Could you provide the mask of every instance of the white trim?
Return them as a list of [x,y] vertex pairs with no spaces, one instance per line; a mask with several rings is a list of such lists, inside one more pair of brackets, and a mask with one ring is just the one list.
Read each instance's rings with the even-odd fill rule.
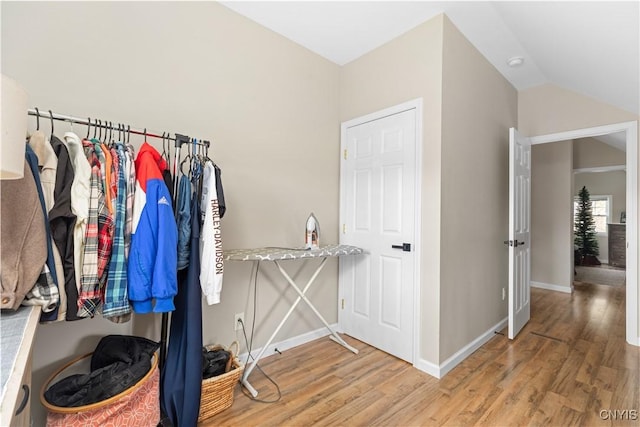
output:
[[561,286],[562,285],[549,284],[541,282],[537,282],[531,281],[530,284],[531,287],[537,288],[554,291],[571,294],[572,293],[572,289],[571,287]]
[[433,363],[421,358],[419,358],[413,366],[417,369],[435,378],[440,379],[441,377],[440,371],[440,367]]
[[[320,338],[331,335],[331,332],[325,327],[324,327],[275,343],[271,344],[264,353],[263,358],[276,353],[275,349],[277,348],[280,352],[305,344]],[[239,360],[244,364],[247,359],[248,352],[246,351],[238,356]],[[262,348],[252,349],[251,354],[254,358],[262,352]],[[328,345],[335,345],[336,351],[341,351],[340,345],[333,342]],[[337,324],[330,324],[332,329],[337,330]]]
[[508,323],[508,317],[506,317],[472,341],[438,366],[421,358],[414,366],[418,369],[436,378],[440,379],[492,338],[500,331],[507,327]]
[[[347,142],[346,137],[348,128],[414,109],[416,113],[415,118],[415,174],[414,215],[415,219],[413,244],[414,260],[414,280],[412,329],[413,333],[412,352],[412,362],[415,367],[420,355],[420,336],[421,330],[419,321],[421,317],[420,305],[421,263],[421,221],[422,167],[423,123],[423,98],[418,98],[350,120],[341,123],[341,133],[340,156],[345,151]],[[346,220],[344,193],[342,185],[345,181],[344,170],[341,162],[340,173],[340,205],[339,224],[344,224]],[[342,297],[342,275],[339,273],[339,284],[338,305]],[[339,231],[339,239],[342,243],[342,233]],[[337,313],[340,313],[340,306]],[[338,317],[340,322],[340,314]]]
[[622,171],[626,171],[626,165],[616,165],[614,166],[593,167],[585,168],[573,169],[573,174],[586,173],[598,173],[605,172]]
[[614,124],[531,137],[531,145],[548,143],[601,135],[624,131],[626,136],[626,164],[627,168],[626,179],[626,205],[627,225],[626,230],[627,248],[626,257],[627,261],[626,272],[626,341],[630,344],[638,346],[640,342],[638,299],[639,289],[638,267],[637,263],[638,257],[638,130],[638,121],[631,121]]

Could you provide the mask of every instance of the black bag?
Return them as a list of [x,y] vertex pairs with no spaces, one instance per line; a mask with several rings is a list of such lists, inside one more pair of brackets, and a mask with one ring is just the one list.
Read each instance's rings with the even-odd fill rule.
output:
[[101,339],[92,355],[91,362],[91,372],[86,374],[74,374],[62,379],[49,387],[44,394],[45,399],[51,404],[61,407],[77,407],[100,402],[116,395],[132,387],[148,373],[152,366],[151,359],[160,344],[142,337],[119,335],[109,335]]
[[231,353],[228,351],[221,348],[215,348],[208,351],[204,346],[202,349],[202,378],[205,379],[224,374],[227,370],[231,357]]

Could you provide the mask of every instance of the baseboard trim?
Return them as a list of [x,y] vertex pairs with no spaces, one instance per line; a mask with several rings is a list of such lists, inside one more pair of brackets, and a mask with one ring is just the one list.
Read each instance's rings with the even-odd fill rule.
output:
[[424,359],[419,359],[412,365],[417,369],[425,373],[438,379],[440,378],[440,368],[435,364],[428,361]]
[[[316,330],[311,331],[276,343],[272,343],[266,350],[262,357],[267,357],[275,353],[277,353],[275,349],[277,348],[280,352],[299,346],[320,338],[330,335],[329,331],[325,326]],[[262,350],[262,346],[261,348],[254,349],[250,352],[252,357],[257,357]],[[239,358],[243,363],[247,360],[248,352],[245,352],[239,355]],[[332,329],[337,330],[339,324],[335,323],[330,325]]]
[[530,284],[531,287],[544,289],[549,290],[566,293],[572,293],[572,289],[569,287],[552,284],[549,284],[541,282],[537,282],[531,281]]
[[505,318],[499,322],[472,341],[449,358],[439,366],[420,358],[414,365],[415,368],[432,376],[438,379],[440,379],[453,369],[465,359],[488,341],[495,336],[495,333],[505,328],[508,323],[508,318]]

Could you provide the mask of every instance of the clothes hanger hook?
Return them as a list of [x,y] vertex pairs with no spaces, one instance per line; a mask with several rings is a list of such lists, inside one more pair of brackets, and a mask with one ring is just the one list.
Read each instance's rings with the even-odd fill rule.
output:
[[87,130],[87,134],[86,139],[88,140],[90,135],[91,125],[91,119],[89,116],[88,121]]
[[51,110],[48,110],[50,115],[51,127],[51,135],[55,134],[54,133],[54,122],[53,115]]
[[39,111],[37,107],[35,107],[36,115],[36,121],[37,129],[35,130],[39,131],[40,129],[40,120],[39,122],[40,115]]
[[131,142],[130,141],[130,125],[127,125],[127,143]]

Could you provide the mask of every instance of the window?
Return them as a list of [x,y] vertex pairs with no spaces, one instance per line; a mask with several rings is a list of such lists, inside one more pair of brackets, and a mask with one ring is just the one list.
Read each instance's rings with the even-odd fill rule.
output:
[[[590,199],[592,208],[592,214],[595,224],[595,229],[598,234],[607,234],[607,225],[610,221],[611,213],[611,195],[597,196],[590,195]],[[579,197],[574,197],[574,217],[577,211],[579,201],[580,201]]]

